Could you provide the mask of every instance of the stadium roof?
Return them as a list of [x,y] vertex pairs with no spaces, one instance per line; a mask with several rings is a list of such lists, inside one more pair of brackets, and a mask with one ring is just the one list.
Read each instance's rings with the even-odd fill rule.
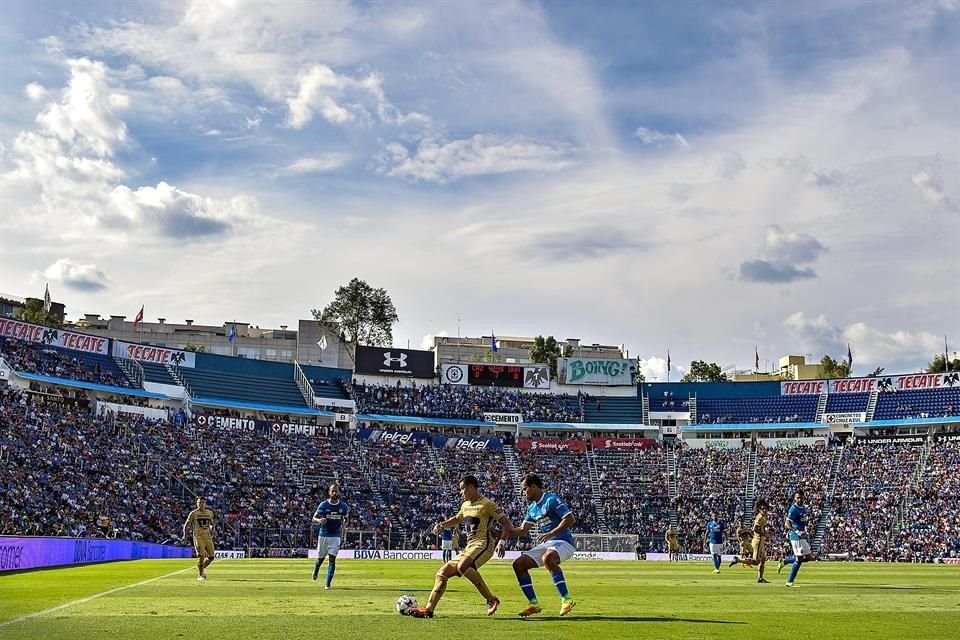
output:
[[280,405],[275,405],[252,402],[231,400],[216,398],[207,398],[193,397],[189,402],[193,405],[229,408],[257,411],[262,411],[279,414],[321,416],[334,416],[333,412],[303,407],[299,407]]
[[89,382],[43,375],[14,371],[15,375],[24,379],[50,383],[65,386],[130,396],[157,399],[170,399],[170,396],[138,389],[93,383]]

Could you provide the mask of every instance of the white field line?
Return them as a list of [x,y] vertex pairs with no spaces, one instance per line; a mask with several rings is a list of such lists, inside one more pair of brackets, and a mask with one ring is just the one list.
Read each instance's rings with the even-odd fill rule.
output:
[[160,580],[191,570],[195,570],[195,567],[189,567],[161,576],[145,580],[137,583],[115,588],[80,599],[60,605],[38,612],[33,613],[11,620],[0,622],[0,628],[17,623],[48,614],[70,607],[81,604],[121,591],[137,587]]

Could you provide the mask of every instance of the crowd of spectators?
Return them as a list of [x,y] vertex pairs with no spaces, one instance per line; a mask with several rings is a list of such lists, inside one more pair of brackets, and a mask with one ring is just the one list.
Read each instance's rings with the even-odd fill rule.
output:
[[[23,341],[0,337],[0,354],[12,369],[21,372],[60,378],[77,380],[118,387],[134,387],[120,368],[107,357],[88,356],[82,353],[49,345],[31,343]],[[85,361],[85,356],[93,361]]]
[[358,412],[407,416],[436,417],[483,420],[483,412],[521,413],[525,422],[583,422],[578,399],[574,396],[554,394],[525,392],[501,387],[482,387],[463,385],[381,385],[365,383],[356,383],[353,388],[352,396],[357,402]]
[[892,555],[895,559],[910,562],[928,562],[960,557],[960,441],[939,440],[933,444],[925,465],[922,479],[906,508],[891,540]]
[[669,524],[669,494],[666,449],[656,444],[652,448],[627,450],[595,449],[596,461],[601,490],[603,494],[603,506],[607,526],[613,532],[636,533],[640,547],[646,551],[663,551],[663,534]]
[[587,456],[585,452],[563,451],[548,451],[537,449],[522,449],[518,451],[521,474],[535,473],[543,479],[545,491],[556,493],[569,507],[576,519],[573,529],[573,533],[597,533],[599,529],[594,509],[593,492],[591,487]]
[[[809,445],[787,448],[768,448],[757,446],[756,486],[755,499],[765,499],[770,506],[768,520],[774,548],[782,548],[787,544],[786,532],[780,524],[785,520],[786,514],[793,501],[793,494],[798,490],[804,491],[804,503],[808,508],[808,523],[813,528],[819,522],[829,487],[832,462],[832,450],[826,450],[822,447]],[[810,531],[811,539],[815,531]]]
[[[732,530],[732,524],[743,516],[749,449],[684,448],[677,450],[678,491],[674,504],[678,517],[678,533],[681,547],[690,552],[702,552],[706,537],[706,526],[714,512]],[[729,535],[727,539],[727,552],[735,552],[738,548],[734,536]]]
[[837,484],[823,544],[825,553],[840,554],[848,553],[853,557],[867,560],[889,560],[888,538],[897,519],[911,480],[916,471],[921,448],[910,444],[892,443],[864,443],[855,441],[844,448]]

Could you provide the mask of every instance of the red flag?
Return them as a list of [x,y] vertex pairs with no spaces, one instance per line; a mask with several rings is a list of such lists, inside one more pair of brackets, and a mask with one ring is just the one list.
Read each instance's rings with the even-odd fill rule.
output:
[[755,347],[755,370],[759,371],[759,358],[758,349],[759,348]]
[[137,330],[139,323],[143,322],[144,310],[143,305],[135,317],[134,324],[134,330]]

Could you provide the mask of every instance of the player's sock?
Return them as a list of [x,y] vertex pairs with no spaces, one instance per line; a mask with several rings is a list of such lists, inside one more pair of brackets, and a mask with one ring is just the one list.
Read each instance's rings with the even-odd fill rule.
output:
[[318,559],[315,563],[313,573],[313,579],[316,580],[318,576],[321,564],[321,560]]
[[793,583],[800,568],[803,563],[799,561],[792,564],[790,573],[788,581],[789,583]]
[[713,560],[714,566],[716,570],[719,570],[721,565],[721,556],[717,555],[713,555]]
[[523,593],[531,604],[539,604],[536,596],[531,577],[528,575],[518,579],[519,585]]
[[558,568],[556,572],[551,574],[554,583],[562,599],[569,599],[569,592],[566,585],[564,575],[561,569]]
[[326,587],[330,587],[334,576],[336,564],[330,563],[328,565],[326,581]]

